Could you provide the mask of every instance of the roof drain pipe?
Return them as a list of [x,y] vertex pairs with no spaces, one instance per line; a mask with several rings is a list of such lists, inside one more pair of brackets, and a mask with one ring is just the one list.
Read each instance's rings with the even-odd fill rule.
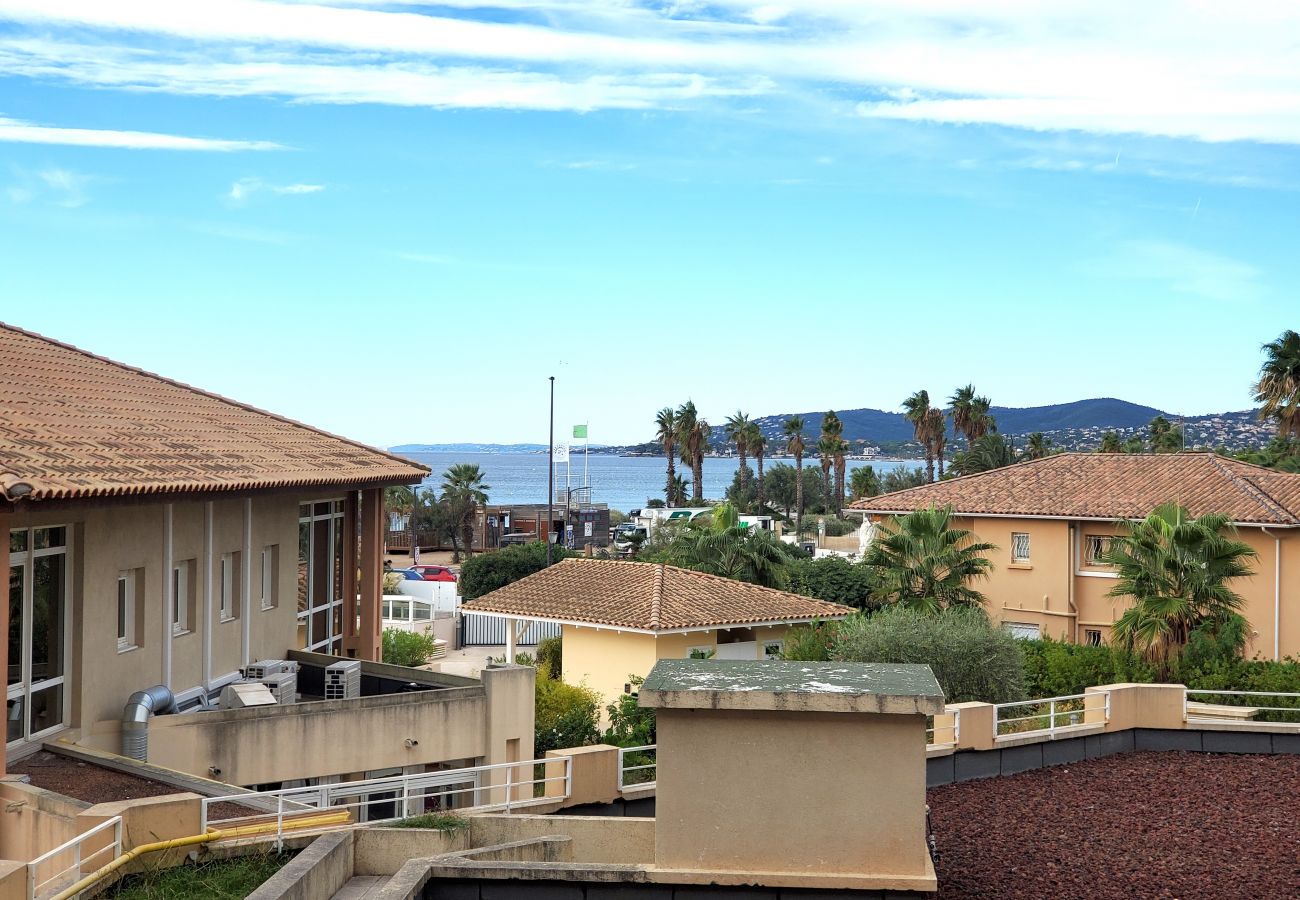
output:
[[122,718],[122,755],[143,762],[148,760],[148,722],[151,714],[168,714],[176,711],[176,702],[172,691],[164,685],[159,684],[131,694],[124,708]]
[[1274,620],[1273,624],[1274,650],[1274,661],[1280,661],[1280,566],[1281,561],[1280,552],[1280,536],[1270,533],[1266,527],[1260,527],[1263,534],[1274,539],[1275,545],[1274,598]]

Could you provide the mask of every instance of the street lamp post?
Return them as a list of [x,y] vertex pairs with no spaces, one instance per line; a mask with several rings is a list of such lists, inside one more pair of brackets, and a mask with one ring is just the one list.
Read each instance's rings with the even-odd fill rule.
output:
[[548,525],[545,537],[546,543],[546,565],[550,567],[552,560],[552,532],[554,524],[553,509],[554,476],[553,471],[554,447],[554,387],[555,377],[550,375],[550,403],[547,471],[548,489]]

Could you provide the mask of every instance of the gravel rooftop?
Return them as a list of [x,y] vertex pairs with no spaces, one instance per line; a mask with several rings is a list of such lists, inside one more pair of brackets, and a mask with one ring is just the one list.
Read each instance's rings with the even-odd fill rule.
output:
[[1300,757],[1139,752],[931,789],[928,794],[939,853],[940,899],[1059,897],[1118,898],[1294,898],[1300,896],[1300,829],[1295,826],[1296,803],[1300,793]]
[[167,784],[105,768],[43,750],[9,767],[10,774],[24,774],[29,776],[31,785],[93,804],[177,793],[179,789]]

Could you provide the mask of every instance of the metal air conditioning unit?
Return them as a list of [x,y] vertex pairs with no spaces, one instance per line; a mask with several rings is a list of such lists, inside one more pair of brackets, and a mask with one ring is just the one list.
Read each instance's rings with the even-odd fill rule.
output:
[[324,687],[326,700],[347,699],[353,699],[361,697],[361,660],[345,660],[330,665],[325,668],[325,680]]
[[279,705],[295,704],[297,696],[297,672],[281,672],[274,674],[268,675],[259,679],[260,683],[269,689]]
[[272,705],[276,704],[276,698],[266,686],[260,683],[244,682],[236,682],[223,687],[220,697],[220,705],[222,709],[234,709]]
[[299,665],[296,661],[280,660],[261,660],[240,669],[241,676],[248,681],[261,681],[269,676],[284,673],[294,673],[298,671]]

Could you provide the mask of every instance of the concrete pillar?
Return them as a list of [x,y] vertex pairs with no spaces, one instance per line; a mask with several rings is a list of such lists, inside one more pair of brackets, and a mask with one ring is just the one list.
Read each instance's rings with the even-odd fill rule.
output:
[[1185,727],[1184,710],[1184,686],[1177,684],[1153,684],[1119,683],[1086,688],[1086,694],[1109,693],[1109,719],[1105,713],[1106,703],[1089,700],[1086,705],[1090,709],[1085,715],[1085,724],[1106,721],[1105,732],[1122,731],[1134,728],[1181,729]]
[[[0,505],[0,564],[0,572],[7,581],[9,574],[10,527],[12,520],[12,512],[4,505]],[[9,605],[7,597],[0,604],[0,671],[8,672],[8,664]],[[5,754],[0,750],[0,777],[6,773]]]
[[[486,695],[484,733],[484,763],[489,765],[512,762],[531,762],[534,758],[535,670],[530,667],[507,665],[485,668],[480,676]],[[511,782],[518,783],[533,778],[530,765],[512,767]],[[487,773],[485,785],[503,785],[506,780],[506,770],[498,769]],[[487,791],[491,803],[504,801],[505,791]]]
[[994,747],[995,727],[994,704],[980,702],[949,703],[946,708],[947,713],[955,713],[959,716],[958,737],[955,750],[990,750]]
[[[382,557],[384,528],[383,515],[383,489],[366,489],[362,494],[359,513],[361,521],[360,554],[360,622],[356,652],[358,658],[378,661],[382,659],[381,611],[382,593]],[[345,568],[355,572],[355,566]]]
[[[557,763],[549,763],[545,766],[547,779],[561,779],[564,774],[564,758],[570,758],[571,790],[564,806],[611,802],[619,796],[618,778],[619,772],[619,748],[611,745],[598,744],[583,747],[553,750],[546,753],[546,759],[556,759]],[[548,780],[545,786],[545,797],[559,797],[564,795],[566,786],[562,780]]]

